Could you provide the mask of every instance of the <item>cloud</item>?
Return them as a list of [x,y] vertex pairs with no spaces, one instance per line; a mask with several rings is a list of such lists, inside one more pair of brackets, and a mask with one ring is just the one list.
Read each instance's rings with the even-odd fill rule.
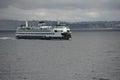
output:
[[120,12],[120,0],[0,0],[0,19],[25,19],[26,17],[30,19],[38,19],[53,20],[57,20],[72,21],[84,21],[105,20],[120,20],[120,16],[119,18]]
[[0,8],[6,8],[10,6],[8,5],[11,5],[13,1],[14,0],[0,0]]
[[0,8],[6,7],[4,8],[11,6],[16,7],[22,9],[28,10],[35,9],[44,8],[51,9],[49,8],[54,9],[60,9],[67,8],[65,9],[72,8],[86,9],[99,8],[106,8],[115,9],[115,8],[119,9],[120,7],[120,0],[0,0]]

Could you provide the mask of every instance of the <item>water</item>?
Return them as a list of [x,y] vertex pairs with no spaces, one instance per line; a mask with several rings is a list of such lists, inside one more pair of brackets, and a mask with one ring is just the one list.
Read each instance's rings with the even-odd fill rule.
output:
[[1,32],[0,35],[0,80],[120,80],[120,32],[118,31],[98,31],[100,32],[92,31],[85,31],[87,32],[81,31],[83,32],[73,32],[72,35],[72,40],[33,40],[15,39],[15,33],[13,32]]

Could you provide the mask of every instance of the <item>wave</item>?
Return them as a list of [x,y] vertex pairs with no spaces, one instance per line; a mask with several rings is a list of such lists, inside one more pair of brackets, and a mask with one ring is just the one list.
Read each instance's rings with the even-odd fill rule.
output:
[[16,40],[16,38],[14,37],[0,37],[0,40]]

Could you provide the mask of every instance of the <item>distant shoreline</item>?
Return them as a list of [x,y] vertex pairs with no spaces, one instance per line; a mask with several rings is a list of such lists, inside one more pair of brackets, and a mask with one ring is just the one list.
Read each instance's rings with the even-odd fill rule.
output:
[[99,29],[71,29],[71,31],[120,31],[120,28],[116,28],[112,29],[108,28],[103,28]]
[[16,30],[0,30],[0,32],[16,32]]
[[[104,29],[102,28],[100,29],[71,29],[71,31],[120,31],[120,28],[109,29],[105,29],[104,27]],[[15,32],[17,30],[0,30],[0,32]]]

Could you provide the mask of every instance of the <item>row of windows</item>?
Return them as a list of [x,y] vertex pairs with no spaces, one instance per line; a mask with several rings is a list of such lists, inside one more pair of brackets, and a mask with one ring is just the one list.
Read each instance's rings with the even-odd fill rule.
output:
[[54,30],[54,32],[63,32],[63,30]]
[[50,28],[46,28],[34,27],[26,27],[28,28],[24,27],[22,27],[19,29],[26,30],[50,30]]
[[[63,32],[63,30],[54,30],[54,32]],[[67,30],[67,32],[70,32],[70,30]]]
[[50,35],[54,35],[54,33],[17,33],[20,34],[43,34]]

